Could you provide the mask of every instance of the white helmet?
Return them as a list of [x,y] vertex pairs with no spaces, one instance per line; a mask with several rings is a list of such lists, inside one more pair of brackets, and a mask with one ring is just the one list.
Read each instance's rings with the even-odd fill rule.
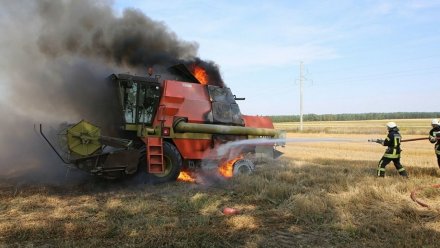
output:
[[440,125],[439,120],[437,119],[432,119],[431,124],[434,125]]
[[394,122],[388,122],[386,125],[388,129],[391,129],[397,127],[396,123]]

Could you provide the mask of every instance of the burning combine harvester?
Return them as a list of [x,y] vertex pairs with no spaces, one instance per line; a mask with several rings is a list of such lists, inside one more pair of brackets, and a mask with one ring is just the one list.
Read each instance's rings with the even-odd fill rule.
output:
[[[262,154],[274,158],[281,154],[274,147],[284,144],[284,133],[275,129],[271,120],[266,117],[242,115],[236,102],[237,98],[231,92],[230,88],[208,84],[208,77],[203,68],[195,67],[192,74],[185,66],[181,64],[169,68],[173,73],[172,79],[162,79],[159,75],[143,77],[124,74],[114,74],[109,77],[110,83],[117,93],[118,103],[117,110],[123,121],[119,137],[110,137],[101,135],[101,129],[86,121],[82,121],[67,128],[64,134],[68,156],[63,156],[53,147],[40,128],[41,133],[62,160],[92,174],[112,179],[132,174],[138,173],[155,182],[174,181],[191,168],[196,168],[207,160],[217,164],[219,173],[226,177],[241,173],[250,173],[254,168],[253,162],[245,158],[245,154]],[[265,142],[251,141],[263,138]],[[219,153],[219,147],[228,147]],[[226,146],[233,142],[241,145]]]

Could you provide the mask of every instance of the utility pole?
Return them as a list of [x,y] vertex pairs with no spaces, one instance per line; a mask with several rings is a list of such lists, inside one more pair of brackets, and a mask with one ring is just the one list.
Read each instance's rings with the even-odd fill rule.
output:
[[300,86],[300,130],[302,133],[303,129],[303,88],[304,76],[303,72],[304,66],[302,60],[300,63],[300,76],[299,80]]

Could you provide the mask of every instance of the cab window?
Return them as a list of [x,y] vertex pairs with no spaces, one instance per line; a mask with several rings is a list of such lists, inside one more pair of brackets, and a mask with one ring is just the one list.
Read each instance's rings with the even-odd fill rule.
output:
[[160,95],[160,91],[159,86],[146,84],[141,84],[139,89],[138,102],[137,115],[137,119],[138,123],[151,124],[153,121],[156,110],[159,103]]
[[121,81],[120,84],[120,89],[122,102],[124,118],[126,123],[130,123],[132,124],[136,123],[136,111],[137,99],[138,85],[136,82],[130,81]]
[[121,96],[120,96],[125,123],[132,124],[145,124],[149,125],[152,123],[158,107],[160,98],[160,89],[158,85],[140,81],[133,81],[128,80],[124,81],[119,81],[119,87]]

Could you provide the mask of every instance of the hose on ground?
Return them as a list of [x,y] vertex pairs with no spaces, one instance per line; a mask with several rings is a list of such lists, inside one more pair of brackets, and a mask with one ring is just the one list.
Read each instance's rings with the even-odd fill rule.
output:
[[416,195],[417,191],[419,191],[428,188],[440,188],[440,184],[435,184],[437,185],[433,185],[424,187],[417,188],[411,192],[410,196],[412,200],[421,206],[426,208],[431,209],[431,207],[429,205],[418,199],[417,199]]

